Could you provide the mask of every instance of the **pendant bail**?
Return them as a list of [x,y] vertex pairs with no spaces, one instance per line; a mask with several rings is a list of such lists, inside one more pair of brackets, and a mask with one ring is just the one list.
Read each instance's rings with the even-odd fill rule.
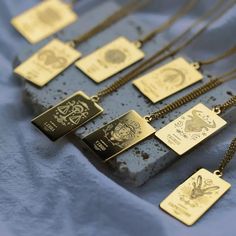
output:
[[216,170],[213,172],[216,176],[221,177],[223,176],[223,174],[220,170]]
[[218,115],[220,115],[222,112],[221,106],[219,105],[213,107],[213,112],[214,112]]

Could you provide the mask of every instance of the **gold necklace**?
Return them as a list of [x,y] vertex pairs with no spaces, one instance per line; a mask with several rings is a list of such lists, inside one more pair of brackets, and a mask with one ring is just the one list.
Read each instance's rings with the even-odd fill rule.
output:
[[74,64],[90,78],[97,83],[100,83],[118,73],[129,67],[144,58],[145,54],[141,48],[152,39],[157,35],[173,25],[174,23],[188,12],[195,6],[198,1],[196,0],[191,0],[193,1],[188,1],[179,9],[175,15],[174,15],[160,26],[150,32],[141,38],[133,42],[127,38],[123,36],[117,38],[111,42],[87,56],[81,59]]
[[[81,91],[77,92],[57,105],[43,113],[37,117],[32,121],[34,125],[38,127],[47,137],[54,141],[63,136],[80,127],[103,112],[103,108],[99,106],[98,102],[104,97],[109,94],[115,91],[135,77],[149,68],[153,61],[157,62],[156,57],[159,57],[160,50],[156,54],[129,73],[125,76],[116,81],[109,86],[97,92],[97,94],[91,97],[90,97]],[[186,46],[187,44],[198,36],[205,30],[232,6],[232,4],[225,8],[213,18],[189,39],[185,43]],[[161,51],[162,51],[170,46],[165,46]],[[182,39],[182,35],[177,37]],[[182,44],[179,49],[183,48]],[[202,16],[200,20],[203,20]],[[162,56],[161,60],[164,58]],[[199,20],[196,21],[199,23]],[[177,52],[177,49],[174,51]]]
[[180,221],[189,226],[193,225],[212,205],[216,202],[231,188],[231,184],[222,179],[221,179],[224,170],[228,164],[233,158],[236,152],[236,138],[234,138],[229,147],[224,157],[221,161],[217,170],[216,169],[213,173],[203,168],[199,170],[178,187],[166,198],[161,202],[160,207],[166,212]]
[[60,0],[52,0],[48,1],[44,1],[38,4],[32,8],[26,11],[15,17],[11,20],[11,24],[15,27],[16,30],[22,34],[30,43],[34,44],[50,36],[61,30],[76,21],[78,17],[76,13],[72,10],[72,6],[76,3],[74,2],[69,4]]
[[[58,39],[54,39],[50,41],[43,47],[36,52],[29,58],[14,69],[14,73],[36,85],[40,87],[45,85],[55,77],[61,73],[78,59],[81,57],[81,53],[76,50],[76,46],[92,37],[98,33],[101,32],[132,12],[142,7],[147,4],[150,0],[141,0],[137,2],[136,0],[133,0],[126,5],[122,7],[93,28],[87,32],[75,38],[68,42],[64,42]],[[52,25],[43,23],[42,27],[31,27],[29,28],[36,31],[36,37],[38,37],[38,34],[46,34],[46,36],[50,36],[43,29],[45,26],[52,34],[52,28],[55,29]],[[66,5],[59,0],[51,0],[49,1],[45,1],[42,3],[44,11],[46,12],[45,5],[55,4],[57,6],[49,8],[54,10],[61,6],[61,4]],[[66,16],[66,12],[60,9],[59,13],[66,19],[64,20],[69,20],[69,17]],[[34,21],[28,19],[28,14],[27,17],[27,22],[30,24],[34,24]],[[38,14],[38,10],[33,9],[29,12],[33,11],[33,15]],[[31,31],[29,36],[33,37],[34,35]],[[60,21],[56,21],[56,25],[60,23]],[[49,14],[45,13],[45,17]],[[14,21],[18,22],[18,19],[14,20]],[[22,21],[25,21],[24,16]],[[29,17],[33,19],[33,16]]]
[[234,78],[236,71],[236,70],[231,71],[229,76],[222,77],[222,76],[209,82],[197,89],[151,114],[144,117],[140,116],[136,111],[132,110],[85,137],[83,140],[90,149],[105,162],[109,161],[124,151],[142,141],[155,133],[155,136],[180,155],[182,155],[222,128],[227,124],[219,115],[232,107],[236,105],[236,96],[232,97],[229,101],[211,110],[201,103],[197,105],[163,128],[157,131],[150,123],[155,120],[160,119],[165,115],[190,102],[211,90],[219,86],[230,79]]
[[190,86],[197,82],[201,81],[204,77],[200,70],[204,66],[216,63],[226,58],[231,56],[236,53],[236,46],[232,47],[221,54],[215,57],[193,63],[189,63],[186,59],[180,56],[168,63],[163,65],[159,68],[155,69],[147,74],[133,81],[133,85],[145,96],[154,103],[156,103]]

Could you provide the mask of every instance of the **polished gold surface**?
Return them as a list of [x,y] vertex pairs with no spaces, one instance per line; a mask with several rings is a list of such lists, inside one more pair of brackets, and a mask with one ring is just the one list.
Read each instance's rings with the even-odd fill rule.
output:
[[144,58],[144,54],[135,44],[124,37],[120,37],[107,45],[97,50],[91,54],[76,62],[76,66],[81,70],[93,80],[98,83],[99,83],[118,73],[119,72],[135,63]]
[[143,140],[155,132],[155,130],[152,126],[147,123],[147,121],[136,112],[132,110],[119,118],[92,133],[83,139],[83,140],[90,148],[92,150],[105,162],[113,158],[122,152],[126,150],[132,146]]
[[231,185],[214,174],[205,169],[201,169],[193,175],[171,193],[160,205],[163,210],[185,224],[190,226],[194,224],[210,207],[224,195],[224,193],[230,189]]
[[195,83],[203,79],[203,75],[199,72],[197,70],[193,65],[188,62],[182,57],[176,59],[145,75],[133,81],[133,83],[140,91],[142,93],[154,103],[155,103]]
[[77,16],[72,10],[65,2],[58,0],[51,0],[49,1],[44,1],[32,8],[13,18],[11,22],[14,27],[32,44],[36,43],[44,39],[62,29],[76,21]]
[[59,74],[63,71],[76,60],[82,55],[80,53],[58,39],[54,39],[41,49],[34,54],[29,58],[17,67],[15,68],[14,73],[31,82],[38,86],[42,87]]
[[76,93],[67,99],[63,101],[57,105],[43,113],[31,121],[38,128],[49,138],[54,141],[69,133],[74,130],[78,128],[93,118],[94,118],[104,111],[103,109],[84,93],[80,91]]
[[212,111],[204,105],[200,103],[163,128],[156,132],[156,136],[173,150],[180,155],[185,153],[210,136],[216,132],[228,123],[216,114],[216,113]]

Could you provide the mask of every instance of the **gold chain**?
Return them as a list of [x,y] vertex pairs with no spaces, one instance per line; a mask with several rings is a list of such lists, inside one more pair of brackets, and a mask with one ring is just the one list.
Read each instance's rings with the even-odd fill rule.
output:
[[100,23],[90,30],[82,35],[68,42],[68,44],[74,47],[86,41],[92,37],[93,36],[104,30],[132,12],[133,12],[141,8],[146,5],[149,1],[150,0],[142,0],[138,1],[134,0],[124,6],[120,8],[120,9],[110,16],[108,17]]
[[[157,64],[170,57],[171,56],[175,55],[178,51],[182,49],[189,44],[195,39],[202,33],[213,23],[219,18],[235,4],[235,0],[221,12],[218,14],[209,22],[201,29],[196,33],[186,42],[182,45],[173,51],[163,55],[162,54],[166,52],[168,50],[176,43],[180,40],[182,40],[182,37],[189,33],[192,29],[193,26],[196,26],[206,19],[208,17],[215,13],[217,9],[224,5],[224,1],[220,0],[221,1],[218,1],[216,5],[205,14],[196,21],[186,30],[182,34],[178,36],[172,41],[169,44],[165,46],[146,61],[140,64],[133,70],[123,77],[119,79],[113,83],[109,86],[101,90],[94,96],[92,98],[97,102],[103,97],[115,91],[122,86],[143,72],[147,70]],[[162,57],[158,57],[161,56],[162,55]]]
[[188,94],[167,105],[161,109],[157,111],[152,113],[151,115],[145,116],[145,119],[149,122],[153,121],[154,120],[159,119],[163,117],[167,114],[186,104],[191,101],[197,98],[211,90],[219,86],[223,83],[223,81],[219,79],[214,79],[202,86],[194,90]]
[[182,8],[178,10],[177,13],[168,20],[165,22],[160,26],[146,35],[142,38],[137,41],[142,45],[149,41],[158,34],[162,32],[173,25],[177,20],[183,16],[188,12],[195,6],[198,1],[199,0],[192,0],[191,2],[187,1]]
[[233,96],[232,98],[223,104],[214,106],[213,111],[219,115],[220,114],[231,108],[236,105],[236,96]]
[[227,57],[229,57],[236,53],[236,46],[233,46],[233,47],[226,51],[216,57],[211,58],[206,60],[198,61],[199,65],[207,65],[215,63]]
[[218,170],[217,169],[214,173],[220,177],[223,175],[223,172],[226,167],[228,164],[233,158],[236,152],[236,138],[234,138],[229,147],[226,153],[224,158],[221,161],[219,165]]

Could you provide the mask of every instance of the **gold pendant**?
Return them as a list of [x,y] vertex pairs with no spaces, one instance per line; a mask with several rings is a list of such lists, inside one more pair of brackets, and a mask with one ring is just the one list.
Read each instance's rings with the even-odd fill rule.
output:
[[160,205],[163,210],[185,224],[189,226],[193,225],[212,205],[216,202],[230,189],[231,185],[227,182],[221,179],[221,178],[205,169],[201,169],[189,178],[182,184],[173,191]]
[[143,140],[154,133],[155,129],[147,123],[147,121],[136,112],[132,110],[119,118],[92,133],[83,139],[83,140],[90,148],[93,151],[105,162],[106,162],[118,155],[120,153],[126,150],[132,146]]
[[42,40],[59,31],[77,20],[77,16],[67,4],[60,0],[52,0],[48,1],[44,1],[36,6],[15,17],[11,21],[12,25],[32,44],[37,43]]
[[180,155],[182,155],[210,136],[218,131],[228,123],[220,117],[214,112],[212,111],[204,105],[200,103],[163,128],[156,132],[155,136],[162,141],[177,153]]
[[34,54],[29,58],[13,70],[16,74],[33,83],[36,85],[41,87],[45,85],[56,76],[62,72],[76,60],[82,55],[80,53],[68,45],[58,39],[54,39],[41,49]]
[[184,58],[180,57],[161,67],[144,76],[133,81],[133,83],[140,91],[142,93],[154,103],[162,100],[166,98],[203,79],[203,75],[194,67],[194,65],[187,62]]
[[72,95],[72,96],[53,107],[32,120],[32,123],[44,133],[47,137],[53,141],[55,141],[60,138],[78,128],[103,112],[103,110],[98,104],[91,100],[87,95],[80,91]]
[[97,50],[91,54],[76,62],[76,66],[93,80],[98,83],[99,83],[107,79],[128,67],[135,63],[144,58],[144,54],[135,44],[124,37],[120,37],[98,50]]

